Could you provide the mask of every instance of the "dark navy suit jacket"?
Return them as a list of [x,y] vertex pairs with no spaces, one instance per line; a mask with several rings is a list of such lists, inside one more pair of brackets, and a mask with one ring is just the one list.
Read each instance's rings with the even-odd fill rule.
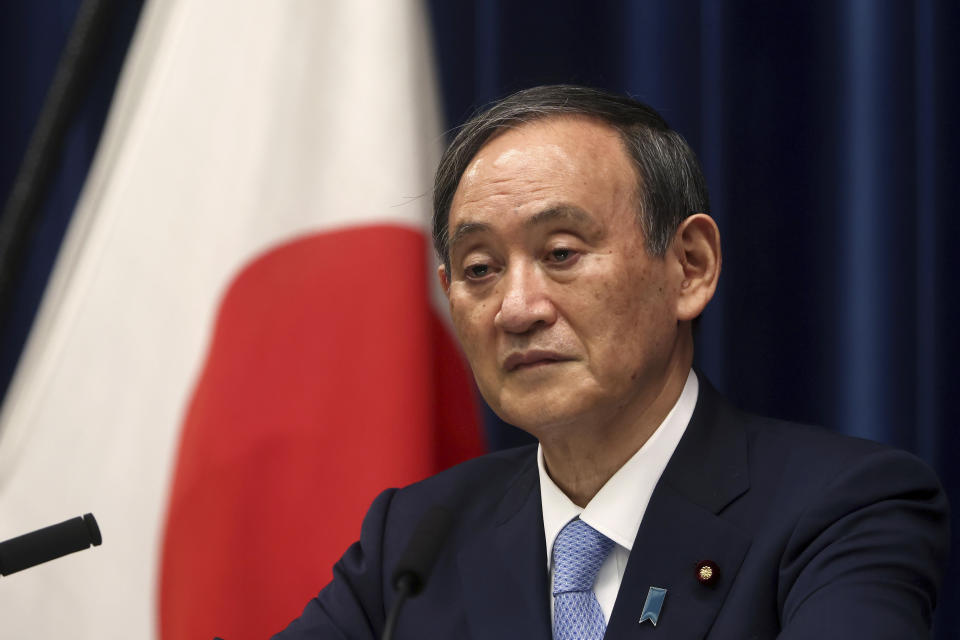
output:
[[[733,409],[701,376],[700,392],[693,418],[653,493],[632,550],[605,637],[614,640],[630,638],[740,640],[771,638],[817,640],[862,638],[899,640],[927,637],[945,557],[948,537],[947,503],[935,475],[917,459],[901,451],[817,429],[748,415]],[[458,639],[547,640],[551,638],[546,557],[535,447],[526,447],[477,458],[405,489],[386,491],[376,499],[365,518],[360,538],[334,567],[334,579],[276,639],[378,639],[394,597],[388,579],[423,513],[437,503],[453,510],[457,519],[423,594],[406,602],[397,627],[396,640]],[[668,589],[657,626],[638,622],[650,586]],[[710,559],[720,568],[717,581],[709,587],[697,581],[696,565]]]

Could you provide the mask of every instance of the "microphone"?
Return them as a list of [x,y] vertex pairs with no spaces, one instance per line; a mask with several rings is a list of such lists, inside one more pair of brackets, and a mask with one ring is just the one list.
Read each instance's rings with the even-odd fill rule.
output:
[[102,537],[95,518],[90,512],[82,517],[78,517],[25,534],[0,543],[0,575],[6,576],[22,570],[92,546],[99,546],[102,542]]
[[453,523],[453,514],[447,509],[440,506],[434,506],[425,515],[419,523],[413,534],[392,575],[391,581],[398,596],[388,615],[381,640],[391,640],[399,613],[406,599],[418,595],[424,588],[442,547],[448,536]]

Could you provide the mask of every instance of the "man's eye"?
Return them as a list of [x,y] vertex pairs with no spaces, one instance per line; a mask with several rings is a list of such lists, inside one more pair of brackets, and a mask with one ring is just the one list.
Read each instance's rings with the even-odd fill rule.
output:
[[558,248],[550,251],[548,255],[551,261],[559,263],[569,261],[574,255],[574,251],[566,248]]
[[485,264],[477,264],[466,267],[465,274],[467,278],[477,279],[485,277],[490,271],[489,265]]

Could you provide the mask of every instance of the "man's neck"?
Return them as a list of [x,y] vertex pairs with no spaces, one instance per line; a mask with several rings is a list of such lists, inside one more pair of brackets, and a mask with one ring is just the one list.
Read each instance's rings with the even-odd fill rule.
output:
[[584,507],[619,469],[644,445],[657,429],[678,400],[686,382],[692,358],[684,359],[669,369],[661,384],[653,390],[649,399],[635,415],[616,416],[612,419],[589,425],[577,425],[554,437],[541,439],[545,465],[550,476],[559,488],[578,506]]

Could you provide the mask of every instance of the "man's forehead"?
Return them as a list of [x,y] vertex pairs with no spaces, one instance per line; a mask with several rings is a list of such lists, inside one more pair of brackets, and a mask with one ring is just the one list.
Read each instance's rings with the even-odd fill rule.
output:
[[569,152],[560,139],[548,139],[527,135],[519,131],[517,135],[508,134],[486,144],[473,158],[467,166],[459,182],[457,194],[480,186],[486,181],[501,176],[517,177],[532,169],[536,169],[541,173],[573,170],[573,163]]
[[612,146],[624,151],[619,134],[613,127],[595,118],[575,115],[561,115],[544,117],[499,129],[480,147],[468,164],[463,176],[474,175],[478,165],[487,165],[495,167],[505,167],[534,160],[547,161],[552,157],[560,158],[568,153],[571,143],[580,154],[609,153]]
[[607,124],[593,118],[574,116],[551,116],[501,130],[481,147],[467,165],[459,181],[451,203],[451,212],[465,202],[497,191],[500,186],[513,186],[526,181],[533,187],[548,180],[560,185],[564,180],[599,178],[604,174],[619,173],[627,175],[632,185],[635,178],[635,172],[618,132]]

